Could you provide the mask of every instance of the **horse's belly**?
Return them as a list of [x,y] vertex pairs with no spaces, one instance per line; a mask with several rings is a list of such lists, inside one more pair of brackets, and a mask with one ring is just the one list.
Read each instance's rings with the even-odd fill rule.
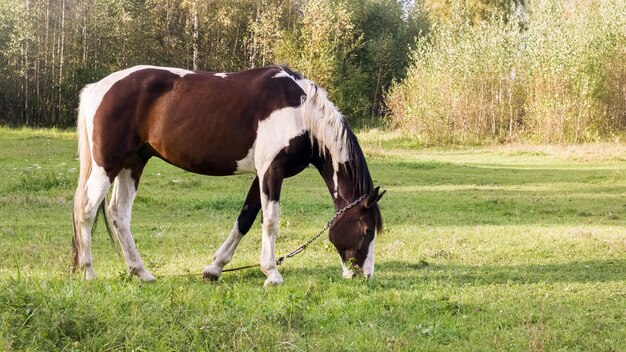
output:
[[[224,176],[247,173],[255,173],[254,160],[250,160],[251,156],[247,156],[238,160],[235,158],[229,158],[221,153],[217,153],[213,155],[206,155],[202,158],[181,156],[163,155],[162,159],[180,168],[194,173],[211,176]],[[251,155],[253,155],[252,148]]]
[[[256,126],[248,120],[235,117],[225,118],[211,114],[202,114],[192,111],[188,108],[178,108],[179,116],[173,113],[161,114],[150,129],[146,128],[147,132],[143,138],[146,143],[150,144],[161,158],[174,165],[191,172],[208,175],[221,176],[245,172],[254,172],[253,164],[247,162],[254,147]],[[210,109],[199,109],[203,111]]]

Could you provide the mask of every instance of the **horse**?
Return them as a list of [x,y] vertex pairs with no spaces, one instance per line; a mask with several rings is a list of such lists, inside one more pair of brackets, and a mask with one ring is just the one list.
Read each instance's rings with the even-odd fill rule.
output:
[[[343,116],[328,98],[326,92],[313,82],[284,66],[274,66],[230,73],[216,73],[143,65],[112,73],[98,82],[86,85],[80,92],[77,128],[80,169],[73,205],[73,271],[81,270],[88,281],[95,277],[91,247],[91,232],[100,207],[108,217],[122,249],[129,271],[143,281],[152,281],[156,278],[146,269],[136,247],[130,228],[132,206],[143,170],[150,158],[156,157],[187,171],[210,176],[224,176],[245,173],[255,174],[241,210],[229,235],[214,255],[212,263],[203,269],[203,278],[217,281],[226,263],[230,262],[239,243],[250,229],[258,214],[262,210],[262,242],[259,267],[266,277],[264,285],[283,283],[275,258],[275,237],[278,231],[280,194],[283,180],[299,173],[309,165],[316,167],[329,190],[335,209],[339,210],[356,201],[355,205],[338,216],[329,229],[329,238],[339,253],[345,279],[360,274],[371,278],[374,272],[374,245],[376,233],[382,231],[382,219],[378,202],[385,193],[374,187],[362,149]],[[111,188],[111,195],[107,207],[102,207]]]

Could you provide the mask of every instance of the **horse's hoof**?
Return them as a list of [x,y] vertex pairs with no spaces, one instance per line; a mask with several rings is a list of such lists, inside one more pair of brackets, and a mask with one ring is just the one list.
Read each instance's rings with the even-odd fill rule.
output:
[[209,265],[204,268],[203,275],[204,279],[209,281],[214,282],[218,280],[221,274],[221,269],[218,267],[211,265]]
[[141,281],[145,283],[155,282],[156,280],[156,279],[153,275],[148,273],[148,275],[141,277],[140,278]]
[[270,278],[266,279],[264,283],[264,287],[281,285],[284,282],[282,278],[280,277],[278,278]]
[[143,268],[130,268],[130,274],[137,276],[142,282],[152,282],[156,280],[156,279],[147,269]]
[[93,267],[90,266],[85,268],[85,272],[84,275],[86,280],[89,281],[93,281],[96,276],[95,272],[93,268]]
[[203,279],[213,282],[217,281],[219,279],[219,275],[216,275],[212,273],[208,272],[204,272],[203,275]]

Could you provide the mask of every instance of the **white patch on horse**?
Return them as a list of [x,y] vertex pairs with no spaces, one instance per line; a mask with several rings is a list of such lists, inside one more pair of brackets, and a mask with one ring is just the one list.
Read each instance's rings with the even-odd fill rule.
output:
[[281,71],[275,74],[272,78],[278,78],[285,77],[295,79],[285,71],[281,69]]
[[[263,285],[265,286],[283,283],[283,279],[278,270],[277,269],[275,258],[275,240],[278,229],[279,211],[279,203],[276,201],[268,201],[267,195],[261,192],[261,200],[263,211],[262,240],[262,246],[260,260],[261,269],[267,278]],[[260,178],[260,184],[263,184],[263,180]]]
[[169,67],[146,66],[145,66],[144,68],[162,69],[178,75],[181,77],[183,77],[189,74],[195,74],[195,72],[193,71],[188,70],[184,69]]
[[[289,145],[290,141],[294,138],[305,133],[304,125],[302,121],[300,108],[287,107],[273,112],[264,120],[259,123],[257,131],[257,138],[255,143],[254,160],[260,185],[263,185],[263,178],[269,166],[279,152]],[[264,286],[282,283],[283,279],[276,267],[275,256],[275,239],[278,228],[279,212],[279,203],[275,201],[270,201],[267,194],[261,192],[261,203],[263,213],[261,263],[261,269],[267,277]]]
[[372,239],[372,240],[369,245],[368,249],[368,253],[363,265],[363,272],[366,277],[373,277],[374,271],[374,267],[375,257],[374,252],[375,248],[374,243],[375,239]]
[[84,193],[84,197],[83,207],[78,215],[79,235],[82,250],[79,254],[79,265],[85,269],[85,278],[88,280],[95,278],[95,272],[93,266],[93,260],[91,246],[91,234],[93,226],[99,206],[104,199],[111,185],[108,177],[104,169],[98,165],[92,160],[91,171],[85,185]]
[[256,173],[255,160],[254,161],[255,147],[256,143],[250,148],[246,157],[240,160],[236,161],[237,165],[237,169],[235,170],[235,174],[250,173]]
[[214,76],[222,78],[225,78],[229,75],[226,73],[214,73]]
[[126,261],[130,272],[136,275],[143,281],[155,281],[154,277],[144,266],[143,262],[135,244],[130,227],[132,207],[137,191],[135,181],[132,176],[132,171],[129,169],[123,169],[116,178],[113,187],[111,200],[109,204],[108,211],[113,222],[115,231],[125,256]]
[[301,117],[301,108],[286,107],[272,112],[269,117],[259,123],[257,131],[257,138],[255,144],[254,160],[258,176],[262,176],[276,156],[283,148],[287,147],[292,139],[305,133],[305,127]]
[[354,271],[346,266],[342,259],[341,261],[340,259],[343,271],[343,274],[342,274],[345,279],[351,279],[354,275]]

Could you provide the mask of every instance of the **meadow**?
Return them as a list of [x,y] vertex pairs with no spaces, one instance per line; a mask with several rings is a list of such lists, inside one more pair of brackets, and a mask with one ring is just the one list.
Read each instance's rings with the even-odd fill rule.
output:
[[[358,133],[376,183],[388,191],[380,204],[387,230],[377,238],[375,278],[343,280],[337,253],[324,236],[302,254],[280,266],[286,284],[263,289],[264,275],[257,269],[224,274],[217,283],[202,281],[201,270],[227,235],[241,207],[252,176],[207,177],[190,174],[155,159],[145,171],[134,208],[132,226],[139,251],[157,281],[146,285],[127,275],[125,265],[110,244],[102,222],[94,233],[94,263],[98,277],[92,283],[70,273],[71,245],[71,204],[77,176],[75,134],[58,130],[0,129],[0,350],[65,351],[125,350],[142,351],[252,350],[299,351],[544,351],[624,351],[626,340],[626,144],[592,144],[576,146],[538,146],[510,145],[487,147],[424,148],[399,135],[374,130]],[[321,178],[311,167],[284,184],[277,249],[279,255],[292,250],[322,228],[333,212],[331,200]],[[260,225],[258,220],[239,248],[231,266],[257,263],[260,251]]]

